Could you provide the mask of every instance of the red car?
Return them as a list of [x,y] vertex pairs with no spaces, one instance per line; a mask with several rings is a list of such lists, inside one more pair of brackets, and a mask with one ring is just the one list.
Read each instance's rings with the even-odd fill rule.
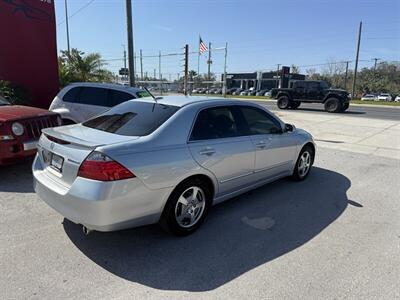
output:
[[49,127],[53,127],[61,125],[62,120],[58,114],[42,109],[24,106],[12,105],[0,95],[0,166],[14,163],[24,158],[35,155],[37,142],[41,134],[41,129]]

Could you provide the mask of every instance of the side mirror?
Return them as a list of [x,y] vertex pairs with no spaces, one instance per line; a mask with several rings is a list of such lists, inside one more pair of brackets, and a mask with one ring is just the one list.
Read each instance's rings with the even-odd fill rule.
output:
[[290,124],[285,124],[285,132],[293,132],[295,128],[295,126]]

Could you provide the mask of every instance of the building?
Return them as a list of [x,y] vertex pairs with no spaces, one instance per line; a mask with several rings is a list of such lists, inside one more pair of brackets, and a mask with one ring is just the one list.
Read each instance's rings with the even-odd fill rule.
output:
[[[253,87],[257,89],[257,90],[270,89],[278,87],[288,87],[290,81],[299,80],[305,80],[306,75],[300,74],[293,74],[289,73],[289,69],[285,69],[285,66],[277,72],[264,72],[242,73],[227,73],[227,88],[237,88],[248,89]],[[288,76],[284,76],[288,72]],[[222,74],[222,80],[224,79]],[[288,81],[286,79],[288,77]]]

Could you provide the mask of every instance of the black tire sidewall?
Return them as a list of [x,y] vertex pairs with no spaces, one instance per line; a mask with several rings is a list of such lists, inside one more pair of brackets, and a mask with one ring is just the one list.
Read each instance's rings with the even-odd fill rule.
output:
[[[280,96],[277,101],[277,105],[279,109],[288,109],[290,106],[290,101],[289,97],[285,96]],[[283,105],[284,104],[286,105]]]
[[[207,184],[200,180],[197,179],[193,180],[189,180],[179,184],[171,194],[165,206],[164,210],[160,219],[160,224],[162,228],[168,232],[178,236],[184,236],[190,234],[198,229],[204,221],[211,205],[212,199],[212,194]],[[181,195],[184,191],[191,187],[198,187],[202,189],[205,195],[205,206],[203,214],[199,220],[192,227],[186,228],[181,227],[177,222],[175,216],[175,207],[178,200]]]
[[[326,111],[330,113],[336,113],[340,111],[342,107],[340,100],[336,98],[328,98],[326,101],[324,106]],[[334,108],[332,110],[329,106],[332,104],[330,103],[334,103],[336,104]]]
[[[314,152],[311,146],[307,145],[305,146],[304,146],[300,152],[296,161],[296,164],[292,175],[292,179],[293,179],[296,181],[301,181],[307,178],[309,174],[311,171],[314,159]],[[305,152],[307,151],[310,153],[311,157],[311,165],[306,175],[302,177],[299,175],[298,170],[299,161],[303,153]]]

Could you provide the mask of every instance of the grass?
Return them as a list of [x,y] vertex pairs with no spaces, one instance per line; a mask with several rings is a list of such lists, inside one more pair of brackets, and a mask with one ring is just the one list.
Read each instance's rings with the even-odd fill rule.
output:
[[[392,101],[391,102],[381,101],[363,101],[354,99],[350,101],[353,104],[377,105],[393,106],[397,106],[400,107],[400,102],[396,102]],[[246,100],[246,99],[253,100],[276,100],[271,98],[263,96],[247,96],[231,95],[227,95],[226,98],[238,98]],[[219,97],[223,97],[222,95],[218,94],[211,94],[213,95],[205,94],[195,94],[193,95],[206,96]]]

